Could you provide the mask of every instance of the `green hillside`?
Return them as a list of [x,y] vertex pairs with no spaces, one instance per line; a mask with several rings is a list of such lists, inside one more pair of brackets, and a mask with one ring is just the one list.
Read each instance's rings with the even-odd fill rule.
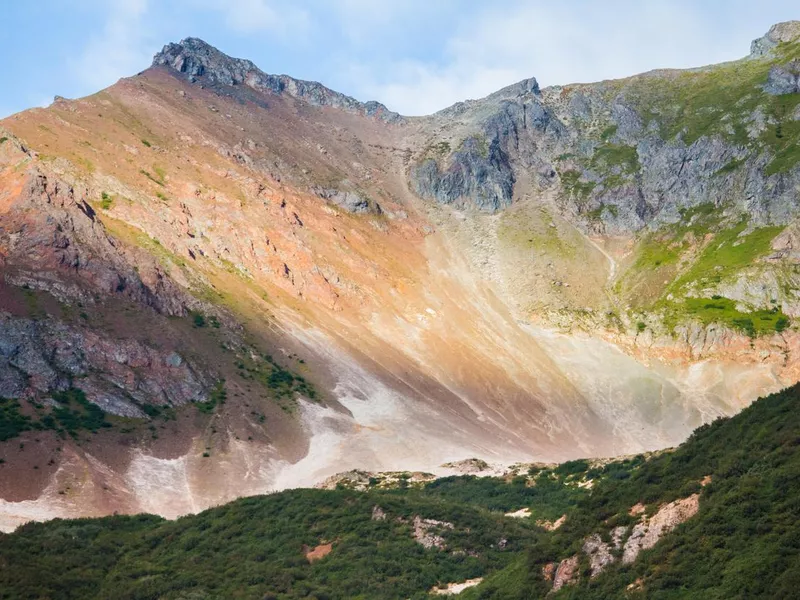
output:
[[[800,580],[800,385],[759,400],[737,416],[701,428],[676,451],[604,464],[576,460],[553,469],[535,469],[507,478],[449,477],[418,487],[405,481],[391,489],[298,490],[244,499],[172,522],[148,515],[29,524],[0,539],[0,598],[220,599],[225,598],[425,598],[435,586],[484,576],[484,583],[463,592],[461,598],[541,598],[549,593],[552,585],[542,576],[542,567],[577,553],[581,557],[577,581],[561,589],[553,598],[794,598]],[[700,493],[700,511],[625,567],[618,559],[596,578],[590,578],[588,557],[580,552],[586,535],[637,522],[628,510],[641,501],[651,516],[662,504]],[[536,520],[552,519],[566,513],[566,523],[554,532],[536,524]],[[509,518],[504,513],[526,507],[531,509],[531,518]],[[432,546],[425,548],[413,535],[420,523]],[[331,544],[328,554],[310,562],[307,552]]]

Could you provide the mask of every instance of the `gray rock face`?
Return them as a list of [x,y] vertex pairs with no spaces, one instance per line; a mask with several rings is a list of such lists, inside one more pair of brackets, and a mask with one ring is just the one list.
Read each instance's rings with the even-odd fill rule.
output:
[[[518,181],[530,181],[536,194],[548,189],[556,190],[563,215],[587,231],[612,235],[627,234],[677,221],[683,210],[709,203],[749,214],[755,224],[785,224],[800,212],[797,195],[800,184],[800,166],[790,163],[773,173],[769,168],[777,150],[764,141],[775,129],[775,140],[780,139],[778,119],[794,119],[794,115],[774,115],[768,95],[800,94],[800,60],[774,64],[764,63],[763,104],[748,115],[739,114],[736,104],[721,107],[714,132],[675,130],[669,115],[681,109],[669,91],[676,74],[668,72],[652,72],[623,81],[539,89],[534,80],[526,80],[480,100],[461,102],[426,119],[430,132],[454,130],[463,132],[461,142],[446,145],[431,136],[430,148],[449,150],[432,154],[430,149],[420,152],[409,171],[411,189],[425,199],[493,212],[508,206],[514,200]],[[800,21],[774,26],[759,47],[799,39]],[[746,141],[737,132],[746,131]]]
[[591,577],[596,577],[609,565],[614,562],[615,559],[608,544],[604,542],[599,534],[595,533],[586,538],[582,547],[584,553],[588,554],[590,561]]
[[312,191],[321,198],[329,201],[347,211],[356,214],[381,214],[382,212],[380,205],[368,199],[362,194],[358,192],[341,190],[332,188],[326,188],[317,186],[312,188]]
[[487,149],[482,146],[484,142],[476,138],[470,138],[464,142],[462,149],[451,155],[448,166],[442,168],[436,160],[428,159],[412,171],[412,183],[417,194],[424,198],[432,199],[443,204],[462,204],[470,202],[482,210],[493,211],[509,205],[512,199],[514,178],[508,156],[500,147],[499,140],[495,138]]
[[212,87],[234,87],[244,85],[256,90],[278,95],[286,94],[317,106],[330,106],[394,123],[404,121],[400,115],[389,110],[383,105],[374,101],[363,103],[343,94],[334,91],[316,82],[298,80],[285,75],[272,75],[264,73],[251,61],[228,56],[198,38],[187,38],[178,43],[167,44],[154,58],[153,66],[165,66],[184,76],[192,83],[200,81]]
[[770,29],[764,36],[753,41],[751,45],[750,56],[754,58],[759,58],[769,54],[780,42],[790,42],[796,40],[800,35],[800,21],[789,21],[773,25]]
[[174,352],[164,353],[131,339],[116,340],[84,328],[71,327],[59,321],[15,318],[6,313],[0,313],[0,396],[11,398],[45,395],[74,385],[85,392],[88,399],[114,415],[144,417],[137,404],[179,405],[205,399],[213,381]]
[[783,65],[773,67],[770,71],[768,80],[764,88],[767,93],[773,95],[780,95],[800,93],[800,61],[795,60]]

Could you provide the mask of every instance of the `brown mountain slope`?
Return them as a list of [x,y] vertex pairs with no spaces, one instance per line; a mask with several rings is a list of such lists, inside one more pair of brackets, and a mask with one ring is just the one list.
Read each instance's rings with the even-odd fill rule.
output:
[[[523,198],[507,212],[483,216],[421,200],[409,190],[407,170],[441,120],[395,118],[310,91],[289,80],[282,92],[197,75],[192,82],[168,65],[159,65],[90,97],[25,112],[0,122],[0,230],[3,396],[20,399],[20,410],[37,422],[60,408],[52,393],[77,388],[108,413],[111,426],[70,435],[57,427],[25,431],[0,443],[0,513],[5,529],[30,518],[143,510],[174,516],[243,495],[317,482],[344,469],[434,469],[444,462],[475,456],[498,462],[622,454],[674,445],[702,421],[733,412],[757,396],[795,379],[794,363],[783,359],[797,341],[786,335],[786,348],[772,348],[775,342],[732,336],[708,361],[686,362],[682,345],[626,353],[596,336],[550,331],[520,320],[538,310],[519,299],[538,298],[542,307],[607,306],[601,290],[613,274],[606,251],[553,211],[545,194]],[[547,235],[570,247],[570,266],[520,248],[508,235],[534,240]],[[551,282],[553,269],[568,272],[557,287]]]

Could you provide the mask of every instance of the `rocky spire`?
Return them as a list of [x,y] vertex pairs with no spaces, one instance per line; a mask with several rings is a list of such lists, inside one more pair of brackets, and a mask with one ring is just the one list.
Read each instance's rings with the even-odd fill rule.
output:
[[291,96],[317,106],[330,106],[347,111],[377,118],[387,122],[401,122],[403,118],[380,103],[373,101],[362,103],[349,96],[334,91],[317,82],[300,80],[284,75],[273,75],[262,72],[252,61],[230,57],[204,41],[197,38],[187,38],[178,43],[170,43],[154,56],[153,67],[166,67],[183,76],[193,83],[201,81],[210,87],[232,87],[244,85],[261,92]]

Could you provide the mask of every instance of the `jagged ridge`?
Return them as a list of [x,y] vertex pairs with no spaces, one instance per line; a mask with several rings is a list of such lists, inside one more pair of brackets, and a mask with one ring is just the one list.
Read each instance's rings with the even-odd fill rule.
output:
[[200,39],[189,37],[180,42],[167,44],[153,59],[153,67],[166,66],[184,75],[192,82],[200,80],[211,85],[222,86],[246,85],[254,89],[275,94],[286,94],[303,100],[317,106],[329,106],[374,117],[387,122],[397,123],[403,120],[399,114],[390,111],[382,104],[376,101],[360,102],[353,98],[332,90],[317,82],[300,80],[284,75],[272,75],[264,73],[249,60],[233,58],[223,53]]

